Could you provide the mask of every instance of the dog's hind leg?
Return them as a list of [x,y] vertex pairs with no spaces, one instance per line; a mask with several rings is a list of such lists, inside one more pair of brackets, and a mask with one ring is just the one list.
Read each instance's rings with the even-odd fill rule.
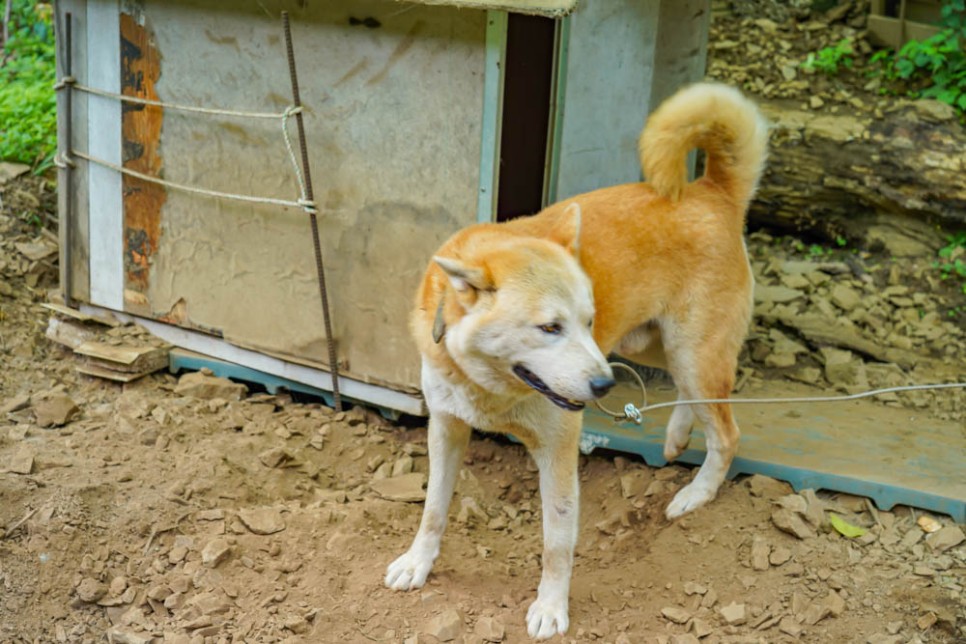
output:
[[537,598],[529,607],[527,615],[528,632],[531,637],[543,639],[567,632],[569,624],[569,592],[574,550],[578,531],[579,487],[577,468],[579,453],[578,445],[583,414],[565,414],[561,420],[563,432],[548,443],[531,449],[531,453],[539,468],[542,505],[544,544],[542,564],[543,568]]
[[[615,350],[623,357],[635,363],[667,370],[668,365],[660,327],[653,323],[644,323],[625,335],[618,344]],[[687,405],[681,405],[673,409],[667,428],[664,450],[664,457],[669,461],[676,459],[686,448],[689,442],[694,420],[693,410]],[[676,378],[675,383],[679,390],[679,400],[688,398],[681,383]]]
[[[691,405],[680,405],[673,408],[667,427],[663,454],[666,460],[673,461],[684,452],[689,443],[695,419],[695,415]],[[689,398],[684,392],[679,390],[678,400],[684,400]]]
[[471,432],[470,427],[464,422],[452,416],[441,414],[431,414],[428,431],[429,477],[425,505],[419,529],[409,550],[389,565],[385,578],[385,585],[395,590],[410,590],[422,587],[439,553],[441,538],[446,527],[448,511],[456,484],[456,479]]
[[[697,474],[690,484],[680,490],[666,509],[666,516],[672,519],[692,511],[713,499],[725,478],[736,453],[740,434],[729,404],[686,405],[690,412],[682,411],[686,406],[676,407],[669,424],[666,449],[673,439],[686,438],[685,426],[696,417],[705,428],[707,455]],[[733,387],[737,348],[732,342],[724,342],[718,347],[702,347],[702,354],[708,356],[699,362],[691,347],[676,346],[668,355],[672,374],[681,394],[691,399],[720,399],[728,397]],[[675,450],[681,443],[672,446]]]

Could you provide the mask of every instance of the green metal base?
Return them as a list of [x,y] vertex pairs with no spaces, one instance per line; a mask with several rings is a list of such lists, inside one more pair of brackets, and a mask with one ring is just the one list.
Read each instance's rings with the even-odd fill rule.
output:
[[[781,423],[763,423],[770,429],[763,431],[754,424],[740,421],[751,409],[735,407],[742,431],[739,453],[728,472],[728,479],[743,474],[760,474],[788,482],[797,491],[808,488],[846,493],[870,498],[880,510],[889,510],[900,504],[948,515],[961,524],[966,522],[966,437],[954,426],[906,426],[917,445],[898,445],[906,442],[890,429],[860,416],[853,428],[845,428],[846,441],[837,436],[842,426],[829,430],[835,423],[820,413],[794,418],[787,416],[787,409],[771,408],[767,416],[781,417]],[[652,468],[667,465],[663,452],[665,423],[646,417],[642,426],[619,422],[595,410],[586,413],[581,449],[585,453],[601,448],[640,455]],[[689,447],[675,462],[700,465],[705,457],[703,433],[696,427]],[[878,406],[879,411],[894,416],[905,412]]]
[[[273,395],[281,390],[300,393],[321,398],[327,406],[334,407],[334,398],[331,392],[243,366],[199,354],[180,351],[171,351],[169,362],[170,373],[178,373],[182,371],[197,371],[203,368],[209,369],[217,376],[235,380],[258,383]],[[398,420],[400,415],[399,411],[383,408],[377,408],[381,415],[389,420]],[[367,404],[342,395],[343,403]]]

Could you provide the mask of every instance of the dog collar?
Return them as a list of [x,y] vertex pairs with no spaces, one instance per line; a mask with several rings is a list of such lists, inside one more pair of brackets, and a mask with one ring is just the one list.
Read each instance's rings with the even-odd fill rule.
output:
[[446,332],[446,324],[444,319],[445,291],[440,299],[436,312],[432,333],[434,342],[439,345]]

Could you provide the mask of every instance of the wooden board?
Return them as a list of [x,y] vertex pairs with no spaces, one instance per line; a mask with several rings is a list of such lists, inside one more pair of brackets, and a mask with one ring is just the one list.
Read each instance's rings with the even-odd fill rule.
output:
[[83,322],[93,322],[111,327],[116,327],[121,324],[115,319],[106,315],[91,315],[55,302],[51,302],[41,304],[42,307],[61,315]]
[[77,347],[74,352],[92,359],[88,364],[125,372],[149,372],[158,370],[166,366],[168,349],[164,348],[147,346],[115,345],[94,341],[88,341]]
[[75,370],[79,373],[122,383],[127,383],[136,380],[157,370],[153,369],[149,371],[135,372],[123,372],[97,366],[91,364],[77,365]]

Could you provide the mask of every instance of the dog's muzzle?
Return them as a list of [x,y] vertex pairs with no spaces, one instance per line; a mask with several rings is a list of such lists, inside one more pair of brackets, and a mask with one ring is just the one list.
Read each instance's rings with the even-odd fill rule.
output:
[[535,374],[524,366],[517,364],[512,369],[515,375],[533,389],[546,397],[557,406],[569,411],[580,411],[586,406],[583,402],[570,399],[561,396],[555,392]]

